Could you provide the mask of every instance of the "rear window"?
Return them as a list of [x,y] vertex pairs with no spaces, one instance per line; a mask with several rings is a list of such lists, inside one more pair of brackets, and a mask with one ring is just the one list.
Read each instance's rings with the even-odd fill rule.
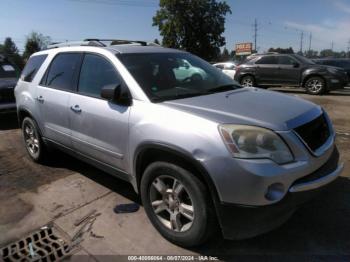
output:
[[0,78],[17,78],[18,76],[18,72],[15,67],[11,64],[7,62],[2,62],[4,63],[0,63]]
[[32,82],[37,72],[45,60],[47,56],[48,55],[38,55],[36,56],[32,56],[26,64],[26,65],[22,72],[21,79],[23,81],[28,82]]
[[78,53],[60,53],[55,57],[50,66],[48,70],[44,85],[51,88],[69,91],[74,91],[75,87],[73,84],[73,77],[75,73],[79,66],[81,60],[82,54]]
[[255,64],[278,64],[278,60],[276,56],[265,56],[261,57],[257,62],[256,60]]

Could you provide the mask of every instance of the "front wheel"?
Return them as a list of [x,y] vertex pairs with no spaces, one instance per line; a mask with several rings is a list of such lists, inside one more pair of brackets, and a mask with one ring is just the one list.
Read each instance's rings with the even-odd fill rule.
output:
[[208,194],[205,186],[199,179],[189,172],[181,167],[167,162],[155,162],[148,166],[143,175],[141,182],[141,197],[146,212],[151,222],[164,238],[178,245],[186,247],[195,246],[201,244],[214,232],[215,226],[215,214],[212,208],[210,199],[208,199]]
[[326,91],[326,84],[323,78],[319,77],[310,77],[305,83],[304,87],[306,88],[307,93],[314,95],[320,95],[325,93]]

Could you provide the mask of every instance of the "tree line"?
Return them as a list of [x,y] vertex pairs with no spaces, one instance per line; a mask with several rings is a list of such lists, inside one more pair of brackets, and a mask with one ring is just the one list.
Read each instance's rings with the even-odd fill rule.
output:
[[0,44],[0,54],[4,55],[15,65],[20,69],[24,69],[23,68],[26,62],[30,55],[41,50],[45,49],[51,41],[50,37],[49,37],[37,32],[31,32],[26,38],[24,52],[21,54],[18,48],[14,42],[11,37],[6,37],[3,43],[4,44]]

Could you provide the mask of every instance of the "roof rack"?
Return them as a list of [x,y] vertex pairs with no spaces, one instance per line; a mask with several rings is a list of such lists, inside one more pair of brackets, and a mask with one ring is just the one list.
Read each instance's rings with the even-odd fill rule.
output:
[[118,45],[131,45],[152,46],[161,46],[157,44],[156,43],[143,41],[133,40],[110,39],[105,39],[89,38],[82,41],[75,41],[58,43],[54,43],[50,45],[47,46],[47,49],[59,48],[59,47],[80,46],[91,46],[104,47]]

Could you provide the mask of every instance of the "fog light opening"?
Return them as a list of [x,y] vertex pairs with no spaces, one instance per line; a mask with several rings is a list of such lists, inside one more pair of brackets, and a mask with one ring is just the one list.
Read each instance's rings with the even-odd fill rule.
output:
[[284,185],[280,183],[273,183],[275,184],[271,184],[267,189],[267,191],[265,195],[265,198],[270,201],[276,201],[281,199],[284,195],[285,190],[284,189]]

